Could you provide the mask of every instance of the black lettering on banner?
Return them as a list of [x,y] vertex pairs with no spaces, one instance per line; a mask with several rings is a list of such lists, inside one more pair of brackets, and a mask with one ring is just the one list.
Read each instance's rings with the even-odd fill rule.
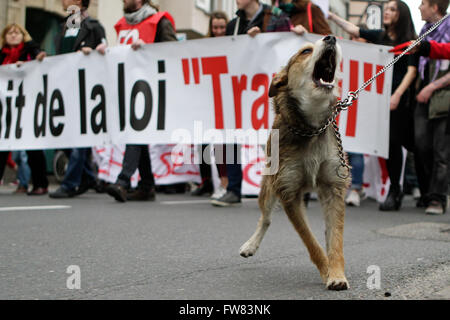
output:
[[[131,95],[130,110],[130,122],[133,129],[137,131],[141,131],[146,128],[150,120],[152,112],[153,104],[153,99],[151,89],[149,85],[146,81],[140,80],[134,84]],[[135,106],[136,98],[139,93],[142,93],[144,96],[144,111],[143,115],[141,119],[137,119],[136,114],[136,110]]]
[[[37,138],[42,135],[45,138],[46,116],[47,94],[47,84],[48,84],[47,80],[48,75],[43,75],[43,81],[44,87],[43,92],[40,92],[37,97],[35,106],[34,121],[34,133],[36,138]],[[42,115],[42,119],[40,123],[38,123],[39,119],[38,118],[41,106],[43,110]]]
[[[9,139],[11,127],[12,116],[11,109],[11,105],[12,99],[11,97],[7,97],[6,100],[6,122],[5,139]],[[13,89],[13,82],[11,79],[8,83],[8,91],[12,91]]]
[[[56,89],[52,94],[51,98],[49,114],[49,121],[50,131],[52,135],[56,137],[61,135],[62,132],[64,128],[64,123],[59,123],[56,127],[54,124],[54,118],[57,117],[63,116],[65,115],[65,111],[63,98],[60,90]],[[55,103],[56,99],[58,102],[58,109],[54,108]]]
[[15,135],[16,139],[20,139],[22,136],[21,120],[22,110],[25,105],[25,97],[23,94],[23,82],[19,85],[19,90],[18,95],[16,99],[17,117],[16,128]]
[[[106,104],[105,91],[102,85],[97,85],[92,89],[91,100],[95,100],[97,96],[100,96],[100,102],[93,110],[91,116],[91,125],[92,129],[95,134],[99,133],[100,131],[107,132],[106,113]],[[100,116],[100,121],[98,124],[96,121],[98,113]]]
[[87,133],[86,122],[86,95],[85,74],[85,70],[80,68],[79,73],[79,85],[80,105],[80,122],[81,134],[85,134]]
[[119,105],[119,115],[120,127],[120,131],[123,131],[125,128],[125,121],[126,123],[125,114],[125,88],[124,67],[124,63],[120,63],[118,66],[118,83]]
[[[166,81],[164,80],[159,80],[158,91],[159,89],[158,102],[158,113],[157,126],[157,130],[165,130],[165,117],[166,109],[165,111],[166,105]],[[164,60],[160,60],[159,62],[158,60],[158,73],[163,74],[165,73],[165,62]]]

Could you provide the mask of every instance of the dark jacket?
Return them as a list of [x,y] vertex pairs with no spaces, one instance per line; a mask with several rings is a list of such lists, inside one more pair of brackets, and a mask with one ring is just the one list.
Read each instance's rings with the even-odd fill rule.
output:
[[159,22],[157,28],[155,39],[155,44],[156,42],[177,41],[176,34],[172,25],[172,24],[169,19],[165,18],[162,18]]
[[[106,40],[105,32],[103,26],[99,22],[99,21],[88,16],[81,22],[80,29],[73,48],[73,52],[79,51],[82,47],[89,47],[94,49],[100,44]],[[61,45],[67,29],[65,21],[62,30],[58,35],[56,39],[56,54],[61,54]]]
[[227,25],[226,31],[226,35],[233,35],[238,20],[239,18],[239,26],[237,34],[247,34],[248,30],[249,30],[253,27],[259,27],[262,32],[266,32],[271,20],[272,15],[272,11],[270,6],[263,4],[263,9],[251,23],[247,20],[246,15],[244,10],[238,10],[236,13],[237,17],[230,21]]
[[[27,61],[34,60],[36,57],[41,51],[40,47],[39,46],[35,41],[31,40],[31,41],[24,43],[24,47],[22,52],[19,58],[19,61]],[[0,65],[2,65],[4,60],[6,56],[4,53],[0,51]]]

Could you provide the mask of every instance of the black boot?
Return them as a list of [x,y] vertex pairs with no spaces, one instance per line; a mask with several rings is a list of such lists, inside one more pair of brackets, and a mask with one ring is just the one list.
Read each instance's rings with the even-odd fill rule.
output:
[[391,185],[389,192],[386,199],[384,203],[380,204],[379,209],[381,211],[397,211],[400,209],[402,200],[404,195],[400,188],[400,186]]
[[211,195],[211,194],[214,190],[213,184],[211,179],[205,179],[202,184],[198,186],[198,188],[194,190],[191,194],[193,196],[201,196],[206,194]]

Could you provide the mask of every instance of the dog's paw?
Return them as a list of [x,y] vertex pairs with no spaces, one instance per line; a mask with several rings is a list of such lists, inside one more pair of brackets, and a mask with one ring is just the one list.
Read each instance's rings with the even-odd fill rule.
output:
[[328,290],[333,290],[337,291],[346,290],[350,288],[347,280],[344,278],[339,279],[335,279],[329,278],[327,282],[326,286]]
[[247,258],[253,256],[256,252],[258,248],[257,246],[250,242],[246,242],[245,244],[241,246],[240,251],[240,255],[245,258]]

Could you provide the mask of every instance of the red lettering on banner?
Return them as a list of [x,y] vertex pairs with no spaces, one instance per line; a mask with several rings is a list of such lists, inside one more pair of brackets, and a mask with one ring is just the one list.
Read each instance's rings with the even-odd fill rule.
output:
[[[154,177],[157,179],[163,178],[172,175],[195,175],[193,176],[199,175],[199,172],[195,172],[190,170],[188,170],[184,172],[176,172],[175,170],[180,167],[183,167],[184,163],[182,162],[183,158],[183,153],[181,152],[176,153],[170,152],[166,152],[162,154],[161,153],[160,160],[164,165],[166,169],[166,172],[161,174],[154,173]],[[175,162],[170,161],[174,158],[175,158]],[[180,162],[176,160],[181,160]]]
[[[268,130],[269,122],[269,100],[268,96],[269,84],[269,78],[267,74],[256,74],[252,80],[252,91],[258,91],[259,87],[263,86],[264,90],[263,94],[257,99],[255,101],[252,106],[252,124],[253,128],[257,130],[263,127]],[[258,118],[258,111],[262,105],[263,107],[263,114],[261,118]]]
[[387,192],[386,191],[385,187],[389,176],[385,159],[379,157],[378,159],[381,171],[381,176],[382,184],[381,195],[383,195]]
[[189,85],[190,81],[189,63],[189,60],[187,59],[182,59],[182,66],[184,79],[185,85]]
[[[358,100],[355,100],[352,105],[348,108],[347,121],[346,136],[355,137],[356,129],[357,114],[358,104]],[[359,62],[354,60],[350,60],[350,86],[349,91],[356,91],[358,88],[359,79],[358,75],[359,67]]]
[[[260,186],[261,185],[251,179],[250,170],[258,164],[260,163],[264,163],[265,162],[265,158],[261,157],[258,157],[257,159],[250,161],[247,165],[243,170],[243,180],[247,182],[247,183],[251,185],[259,188]],[[258,170],[255,172],[255,176],[261,176],[261,172],[262,171]]]
[[[338,81],[338,95],[339,93],[338,101],[342,99],[343,87],[343,80],[341,77]],[[343,74],[343,61],[341,61],[340,66],[340,73]],[[336,119],[336,123],[339,127],[340,114],[341,113],[339,113]]]
[[[382,73],[376,80],[376,85],[377,93],[381,95],[383,94],[384,88],[385,73]],[[376,67],[376,71],[377,73],[381,71],[382,68],[383,70],[383,66],[377,65]]]
[[200,75],[199,66],[199,62],[198,58],[193,58],[192,61],[192,65],[194,76],[195,85],[200,83]]
[[223,107],[221,87],[220,76],[222,74],[228,74],[228,69],[227,60],[226,56],[221,56],[217,57],[201,58],[202,64],[203,75],[211,75],[212,79],[213,92],[214,96],[215,120],[215,125],[216,129],[224,129]]
[[247,76],[245,75],[241,75],[240,78],[237,76],[233,76],[232,79],[233,95],[234,99],[235,113],[235,121],[236,129],[242,129],[242,92],[246,90],[247,88]]
[[[372,76],[373,68],[373,64],[369,63],[364,63],[364,82],[367,82]],[[370,91],[371,89],[371,84],[369,84],[365,89],[366,91]]]

